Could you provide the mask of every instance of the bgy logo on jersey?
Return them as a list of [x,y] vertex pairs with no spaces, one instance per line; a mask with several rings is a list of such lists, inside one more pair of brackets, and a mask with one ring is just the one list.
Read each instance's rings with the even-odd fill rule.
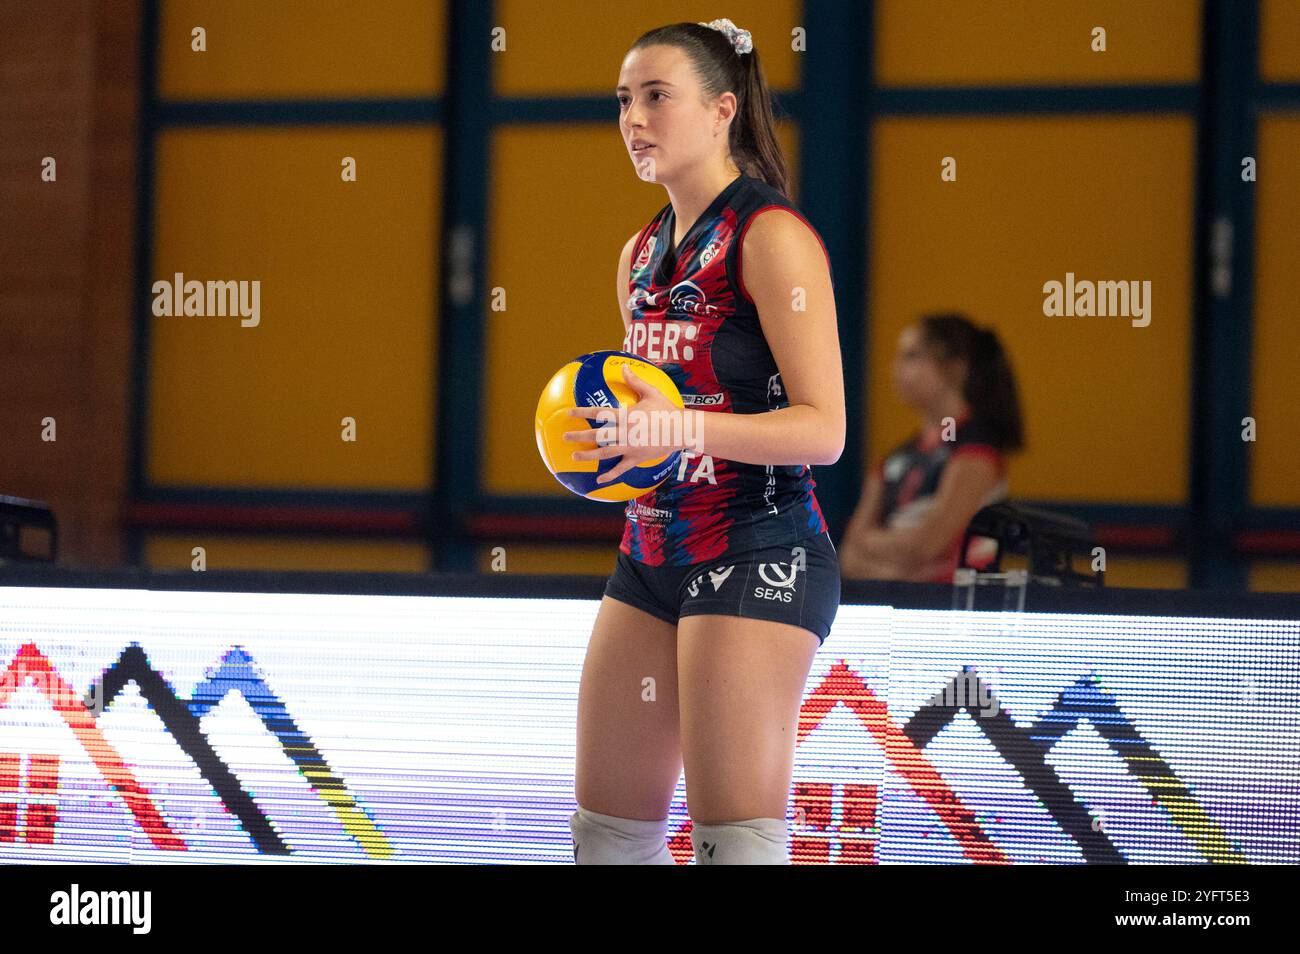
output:
[[724,398],[724,394],[720,392],[713,393],[682,393],[681,395],[684,406],[718,406],[722,405]]
[[[713,592],[717,592],[730,576],[735,568],[734,564],[707,571],[707,575],[713,587]],[[689,594],[693,597],[699,596],[699,588],[704,579],[706,574],[701,574],[694,579],[688,588]]]
[[792,562],[760,563],[758,567],[759,575],[768,587],[756,586],[754,590],[754,597],[769,600],[775,600],[787,603],[791,601],[794,594],[798,571],[802,568],[797,558]]

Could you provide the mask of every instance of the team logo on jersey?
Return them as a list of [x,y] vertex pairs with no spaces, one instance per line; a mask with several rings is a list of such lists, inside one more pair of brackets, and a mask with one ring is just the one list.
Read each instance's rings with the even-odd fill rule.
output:
[[719,241],[715,239],[704,250],[700,255],[699,266],[702,268],[709,264],[719,251],[720,245]]
[[717,592],[721,585],[724,583],[734,570],[734,565],[727,567],[723,570],[717,572],[709,571],[709,576],[715,592]]
[[[794,581],[800,572],[800,567],[795,563],[760,563],[757,571],[767,586],[754,586],[754,597],[761,599],[774,599],[778,603],[789,603],[794,597]],[[789,567],[789,572],[785,571],[784,567]]]
[[[794,563],[760,563],[758,568],[760,577],[767,586],[754,586],[753,597],[787,603],[792,601],[799,566]],[[789,566],[788,572],[781,568]]]
[[[720,567],[715,570],[708,570],[707,575],[715,593],[719,590],[723,583],[728,579],[735,569],[734,565]],[[688,589],[689,594],[693,597],[699,596],[699,588],[706,574],[701,574],[694,579]]]
[[652,234],[645,243],[633,266],[634,269],[639,270],[647,265],[652,255],[658,238]]
[[[795,585],[798,569],[797,565],[782,562],[778,563],[759,563],[759,575],[769,586],[781,589],[793,589]],[[781,568],[789,566],[788,572]]]
[[701,288],[690,280],[685,280],[672,287],[669,297],[669,310],[693,315],[708,316],[715,314],[719,310],[717,305],[707,304],[707,297]]

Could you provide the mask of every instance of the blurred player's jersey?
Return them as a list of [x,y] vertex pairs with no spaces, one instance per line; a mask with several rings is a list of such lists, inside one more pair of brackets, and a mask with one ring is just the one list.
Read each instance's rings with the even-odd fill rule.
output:
[[[883,484],[881,524],[890,528],[918,525],[933,506],[944,469],[951,460],[962,455],[976,455],[986,457],[997,470],[999,480],[980,506],[986,506],[1005,498],[1007,491],[1004,459],[987,427],[967,415],[955,420],[951,441],[942,440],[942,432],[919,432],[891,452],[875,469]],[[950,582],[960,557],[960,548],[965,529],[961,530],[947,550],[926,572],[927,579],[937,582]],[[993,557],[993,542],[981,537],[972,539],[967,556],[968,564],[977,568],[984,566]]]
[[[753,414],[789,406],[779,371],[760,326],[757,310],[744,288],[740,250],[744,234],[756,213],[775,207],[789,210],[807,223],[791,202],[761,180],[742,174],[725,188],[695,222],[676,250],[672,248],[675,220],[671,203],[660,211],[632,244],[628,302],[631,322],[622,348],[659,366],[676,382],[686,407],[716,413]],[[657,489],[628,502],[621,551],[648,565],[688,565],[775,544],[796,542],[824,532],[827,526],[815,496],[810,465],[764,466],[683,451],[677,469]]]

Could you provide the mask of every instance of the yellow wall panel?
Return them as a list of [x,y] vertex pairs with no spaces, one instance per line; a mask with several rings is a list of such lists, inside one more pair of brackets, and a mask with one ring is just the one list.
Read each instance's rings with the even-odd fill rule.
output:
[[1300,114],[1265,114],[1259,123],[1257,149],[1259,180],[1241,187],[1255,190],[1256,216],[1254,318],[1252,333],[1252,377],[1250,414],[1257,420],[1256,440],[1248,445],[1251,502],[1263,506],[1300,506],[1300,416],[1296,415],[1297,387],[1296,369],[1300,364],[1300,339],[1295,302],[1300,301],[1300,250],[1296,238],[1300,233],[1300,195],[1295,188],[1296,157],[1300,155]]
[[[1180,503],[1186,500],[1190,369],[1193,125],[1180,117],[1117,116],[1100,118],[918,118],[882,120],[875,125],[870,252],[868,431],[869,460],[873,463],[916,429],[916,415],[893,395],[890,368],[900,330],[923,312],[956,309],[997,330],[1017,372],[1029,447],[1010,461],[1012,496],[1070,500]],[[1068,272],[1080,281],[1151,281],[1151,322],[1135,328],[1128,317],[1045,317],[1043,283],[1065,280]],[[940,181],[941,159],[957,159],[957,181]],[[840,315],[840,321],[863,320],[862,316]]]
[[[1195,82],[1199,76],[1200,0],[1088,0],[1087,4],[1062,0],[981,0],[977,3],[948,0],[876,0],[876,78],[881,85],[1111,84]],[[1093,28],[1106,29],[1106,51],[1092,51]]]
[[[161,133],[157,151],[155,246],[151,280],[173,281],[174,272],[201,281],[260,281],[260,324],[244,328],[239,317],[151,317],[147,470],[150,481],[166,484],[413,489],[428,487],[432,470],[433,383],[439,214],[433,173],[440,168],[441,132],[433,129],[360,128],[171,130]],[[339,161],[346,155],[358,160],[358,182],[341,182]],[[339,439],[344,416],[357,420],[357,442]]]
[[1188,585],[1187,563],[1178,560],[1110,553],[1107,557],[1107,570],[1104,583],[1108,587],[1170,589],[1186,589]]
[[515,574],[569,574],[607,576],[613,572],[618,555],[616,542],[598,545],[557,545],[506,543],[498,545],[504,548],[505,570],[494,570],[493,545],[485,545],[478,550],[477,568],[480,573],[496,575]]
[[[543,386],[564,363],[581,354],[604,349],[621,350],[624,330],[616,296],[616,270],[622,246],[669,201],[663,186],[639,180],[613,123],[608,128],[525,126],[499,128],[493,145],[488,286],[505,289],[506,311],[487,311],[484,481],[488,493],[569,495],[546,469],[539,456],[533,431],[534,411]],[[782,122],[777,135],[796,179],[795,128]]]
[[695,2],[666,0],[653,4],[623,3],[610,7],[583,0],[550,0],[542,5],[533,0],[504,0],[498,3],[494,21],[505,28],[507,49],[495,55],[495,86],[499,96],[580,95],[609,95],[611,123],[617,119],[618,107],[614,92],[623,58],[634,41],[648,30],[678,22],[707,22],[727,14],[740,27],[750,31],[769,85],[778,90],[794,88],[798,83],[800,54],[791,49],[791,31],[802,23],[802,4],[794,0],[748,0],[743,6],[721,11]]
[[[164,0],[161,5],[159,76],[161,96],[166,99],[221,99],[376,96],[429,96],[443,93],[447,39],[446,0],[369,0],[361,5],[352,0],[223,0],[219,4],[199,0]],[[206,31],[206,51],[192,51],[192,32],[196,26]]]
[[427,546],[419,542],[323,537],[217,535],[198,532],[187,534],[153,533],[145,539],[145,563],[152,568],[191,569],[194,546],[204,546],[207,570],[290,570],[356,572],[428,572],[432,564]]
[[1252,564],[1249,571],[1249,589],[1254,591],[1300,593],[1300,561],[1259,561]]
[[1259,70],[1261,79],[1267,82],[1295,82],[1300,80],[1300,4],[1293,0],[1260,0]]

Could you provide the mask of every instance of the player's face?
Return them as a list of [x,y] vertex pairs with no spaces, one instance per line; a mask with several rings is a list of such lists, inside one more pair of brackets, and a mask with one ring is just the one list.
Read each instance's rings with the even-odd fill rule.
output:
[[655,45],[631,51],[622,62],[616,94],[619,103],[620,129],[624,143],[638,176],[648,181],[662,182],[703,160],[712,141],[712,113],[702,101],[699,84],[685,52],[675,46]]
[[940,362],[925,340],[919,327],[910,324],[900,333],[892,368],[894,386],[899,397],[910,406],[923,410],[939,405],[951,390],[959,387],[954,369]]

